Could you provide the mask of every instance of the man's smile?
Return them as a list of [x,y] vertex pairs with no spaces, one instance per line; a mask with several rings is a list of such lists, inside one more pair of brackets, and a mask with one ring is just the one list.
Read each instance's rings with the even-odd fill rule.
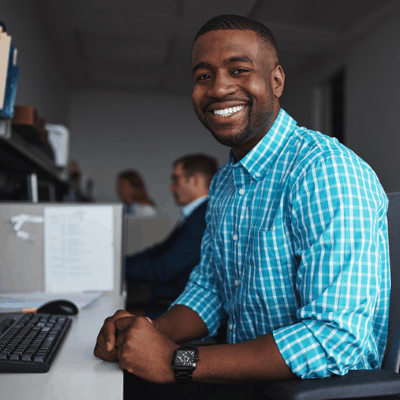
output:
[[230,102],[224,102],[224,104],[220,103],[216,103],[206,108],[206,114],[210,123],[218,124],[222,124],[224,125],[228,123],[231,124],[231,123],[240,121],[242,119],[249,109],[248,104],[241,104]]
[[217,109],[213,111],[213,113],[214,115],[229,116],[234,114],[238,112],[244,108],[245,107],[243,104],[242,106],[232,107],[227,108],[223,109]]

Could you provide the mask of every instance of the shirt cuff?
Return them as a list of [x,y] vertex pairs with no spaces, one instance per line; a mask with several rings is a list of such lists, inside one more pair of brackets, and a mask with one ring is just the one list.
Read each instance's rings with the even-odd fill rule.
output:
[[298,323],[273,331],[274,338],[280,352],[284,360],[293,373],[302,379],[327,377],[331,375],[327,367],[327,360],[325,351],[313,335],[306,325],[302,323]]
[[223,320],[225,314],[222,306],[222,302],[219,296],[192,281],[189,281],[183,293],[175,300],[171,306],[178,304],[187,306],[196,312],[207,326],[208,332],[208,336],[212,337],[216,335],[217,331]]

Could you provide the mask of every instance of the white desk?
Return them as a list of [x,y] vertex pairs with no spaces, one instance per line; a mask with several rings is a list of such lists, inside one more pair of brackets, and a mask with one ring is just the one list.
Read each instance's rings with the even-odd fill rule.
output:
[[105,318],[113,314],[116,310],[124,308],[124,297],[117,297],[114,292],[102,295],[91,308],[80,310],[78,315],[72,317],[73,321],[68,333],[51,367],[49,372],[43,374],[5,373],[0,373],[0,398],[16,400],[23,399],[52,400],[90,399],[119,400],[123,398],[123,372],[119,367],[118,363],[111,363],[102,361],[93,356],[93,352],[97,336]]

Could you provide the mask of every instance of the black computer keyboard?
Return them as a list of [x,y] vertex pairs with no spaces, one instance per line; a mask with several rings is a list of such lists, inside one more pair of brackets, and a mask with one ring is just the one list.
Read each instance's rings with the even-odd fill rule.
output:
[[0,372],[30,372],[39,373],[48,372],[64,338],[72,322],[71,318],[61,315],[50,314],[18,313],[9,313],[5,314],[0,314]]

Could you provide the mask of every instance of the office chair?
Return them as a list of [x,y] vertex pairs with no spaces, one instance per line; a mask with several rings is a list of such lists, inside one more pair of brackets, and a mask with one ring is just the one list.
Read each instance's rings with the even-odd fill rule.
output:
[[392,291],[391,289],[388,335],[387,344],[381,370],[362,370],[350,371],[344,376],[334,376],[322,379],[311,379],[303,380],[297,379],[270,383],[266,390],[266,400],[319,400],[352,399],[387,399],[400,398],[400,376],[399,372],[400,360],[400,295],[398,291],[400,287],[400,192],[388,194],[389,201],[388,218]]

